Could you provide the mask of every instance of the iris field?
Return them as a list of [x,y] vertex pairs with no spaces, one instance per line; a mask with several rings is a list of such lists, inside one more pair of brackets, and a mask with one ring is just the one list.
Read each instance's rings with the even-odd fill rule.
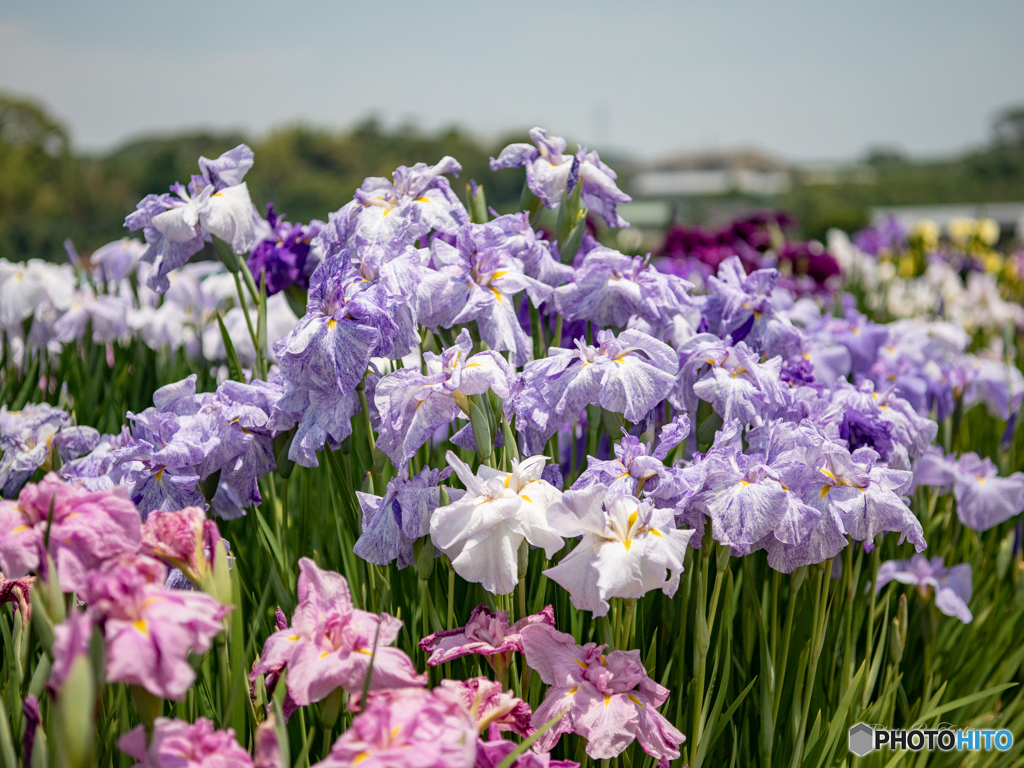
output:
[[[785,217],[759,213],[716,232],[676,230],[659,256],[627,256],[600,243],[625,224],[616,207],[630,200],[598,155],[537,129],[490,161],[493,172],[526,166],[520,213],[498,216],[486,205],[487,180],[461,180],[456,159],[398,167],[391,178],[369,178],[329,220],[298,224],[254,209],[243,177],[257,159],[245,144],[215,159],[199,158],[196,175],[126,212],[127,237],[86,255],[67,242],[68,263],[0,261],[0,632],[0,764],[5,766],[290,767],[530,768],[696,766],[1006,766],[1024,763],[1024,585],[1020,341],[1024,255],[1002,246],[995,222],[959,220],[943,230],[925,221],[908,230],[893,220],[850,236],[834,230],[825,245],[787,239]],[[858,721],[886,727],[1007,730],[1023,739],[1006,750],[849,753],[846,731]]]

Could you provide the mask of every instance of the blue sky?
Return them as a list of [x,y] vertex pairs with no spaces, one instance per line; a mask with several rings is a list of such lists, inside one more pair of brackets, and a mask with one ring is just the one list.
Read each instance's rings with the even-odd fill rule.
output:
[[100,151],[137,135],[197,127],[240,128],[254,135],[296,120],[341,128],[373,114],[389,125],[412,121],[429,130],[455,123],[487,137],[537,124],[592,145],[649,157],[707,147],[757,146],[797,160],[856,158],[871,146],[897,146],[918,155],[946,154],[986,141],[993,116],[1007,105],[1024,103],[1024,3],[919,1],[713,2],[566,2],[468,3],[229,2],[75,2],[7,0],[0,9],[0,89],[38,97],[70,127],[77,148]]

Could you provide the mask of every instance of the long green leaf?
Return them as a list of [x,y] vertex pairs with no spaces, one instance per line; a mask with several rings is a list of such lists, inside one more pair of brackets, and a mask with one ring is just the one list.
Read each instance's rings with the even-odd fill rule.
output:
[[245,376],[234,346],[220,313],[218,311],[216,315],[219,328],[222,338],[228,363],[229,377],[236,382],[245,383]]

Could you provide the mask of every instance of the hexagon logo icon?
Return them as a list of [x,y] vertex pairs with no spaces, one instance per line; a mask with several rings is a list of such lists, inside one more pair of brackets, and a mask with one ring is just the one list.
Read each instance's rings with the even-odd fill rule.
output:
[[861,723],[857,723],[849,729],[849,750],[857,756],[864,756],[873,750],[873,728],[867,724]]

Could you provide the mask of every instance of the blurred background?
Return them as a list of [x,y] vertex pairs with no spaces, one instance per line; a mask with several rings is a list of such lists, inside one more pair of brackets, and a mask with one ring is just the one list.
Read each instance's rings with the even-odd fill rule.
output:
[[345,203],[366,175],[388,175],[398,165],[455,156],[465,168],[456,188],[473,178],[485,184],[488,202],[500,212],[514,210],[523,182],[522,171],[489,172],[487,159],[535,125],[599,151],[634,202],[619,209],[632,228],[600,235],[625,252],[663,251],[698,225],[707,233],[758,210],[786,211],[785,223],[802,239],[822,239],[830,227],[854,230],[890,215],[906,221],[985,217],[997,220],[1001,239],[1020,242],[1024,223],[1024,2],[861,2],[843,5],[814,2],[519,2],[512,4],[390,2],[386,6],[338,2],[242,3],[5,2],[0,9],[0,257],[63,259],[65,237],[87,252],[126,233],[121,223],[139,199],[195,172],[198,155],[213,157],[243,141],[253,146],[257,163],[246,179],[258,208],[271,201],[293,221],[322,219]]

